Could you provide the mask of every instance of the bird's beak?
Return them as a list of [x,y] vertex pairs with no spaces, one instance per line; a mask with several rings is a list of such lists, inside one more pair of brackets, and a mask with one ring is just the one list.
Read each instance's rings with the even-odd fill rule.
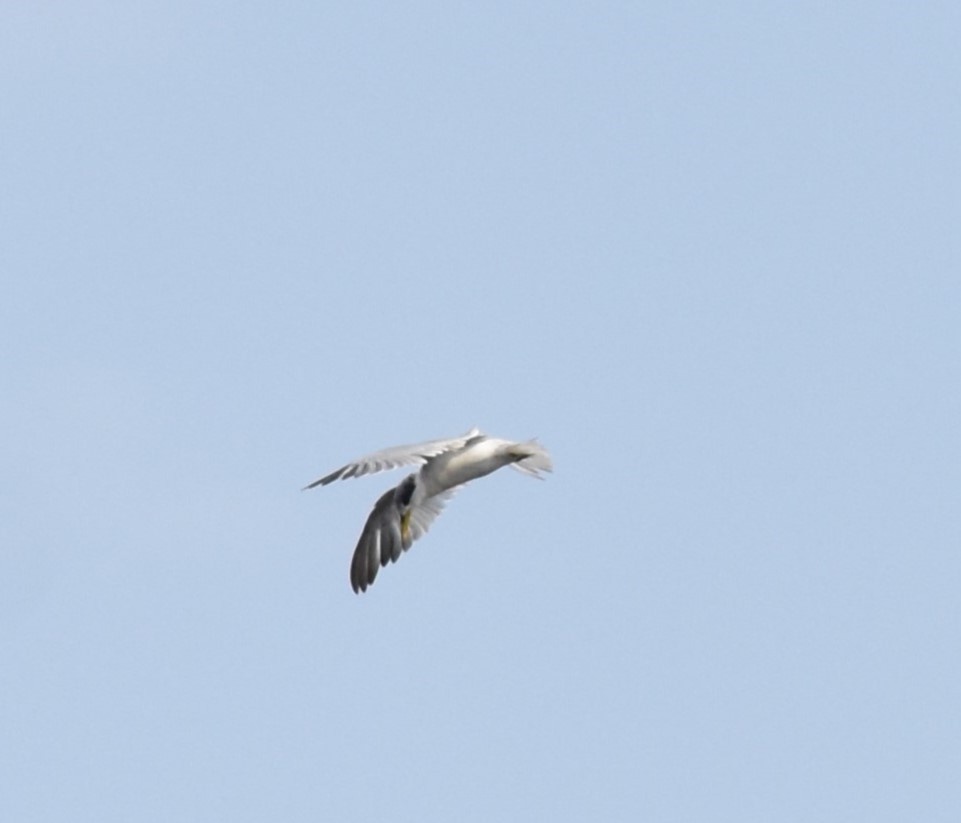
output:
[[401,531],[402,541],[405,548],[411,545],[410,523],[411,515],[411,510],[409,509],[404,512],[401,518]]

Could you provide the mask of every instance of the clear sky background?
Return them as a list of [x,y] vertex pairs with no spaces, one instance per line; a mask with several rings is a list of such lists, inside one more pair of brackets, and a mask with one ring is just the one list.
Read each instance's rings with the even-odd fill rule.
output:
[[[7,821],[846,821],[953,821],[961,814],[961,58],[958,2],[66,3],[5,3],[0,16],[1,383],[0,410],[0,819]],[[499,437],[542,439],[557,467],[543,484],[504,470],[462,492],[429,534],[359,598],[348,587],[349,559],[370,506],[401,472],[301,493],[303,484],[372,449],[463,432],[474,424]]]

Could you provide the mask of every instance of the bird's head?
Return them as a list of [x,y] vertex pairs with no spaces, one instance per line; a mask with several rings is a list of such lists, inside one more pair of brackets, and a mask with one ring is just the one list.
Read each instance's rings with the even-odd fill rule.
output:
[[411,543],[410,524],[412,501],[416,487],[416,474],[412,474],[407,477],[395,488],[394,503],[400,514],[402,541],[406,549]]
[[394,500],[396,506],[402,511],[409,508],[416,488],[416,474],[411,474],[404,479],[395,489]]

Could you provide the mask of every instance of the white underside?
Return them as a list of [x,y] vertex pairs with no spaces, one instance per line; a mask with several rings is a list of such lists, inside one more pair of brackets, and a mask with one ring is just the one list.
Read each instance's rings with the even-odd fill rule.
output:
[[460,450],[445,453],[431,459],[421,470],[418,477],[418,489],[426,498],[486,475],[515,461],[516,457],[510,451],[512,442],[488,438]]

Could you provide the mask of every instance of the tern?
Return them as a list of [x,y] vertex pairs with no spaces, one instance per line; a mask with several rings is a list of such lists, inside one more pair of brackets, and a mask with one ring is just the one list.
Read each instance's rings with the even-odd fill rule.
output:
[[399,467],[421,464],[421,468],[408,476],[376,501],[363,529],[351,562],[350,581],[356,594],[365,591],[374,581],[380,567],[395,561],[417,540],[425,534],[446,503],[464,484],[507,466],[533,477],[553,470],[552,460],[546,449],[535,440],[517,442],[491,437],[474,428],[462,436],[388,448],[355,460],[309,484],[304,490]]

